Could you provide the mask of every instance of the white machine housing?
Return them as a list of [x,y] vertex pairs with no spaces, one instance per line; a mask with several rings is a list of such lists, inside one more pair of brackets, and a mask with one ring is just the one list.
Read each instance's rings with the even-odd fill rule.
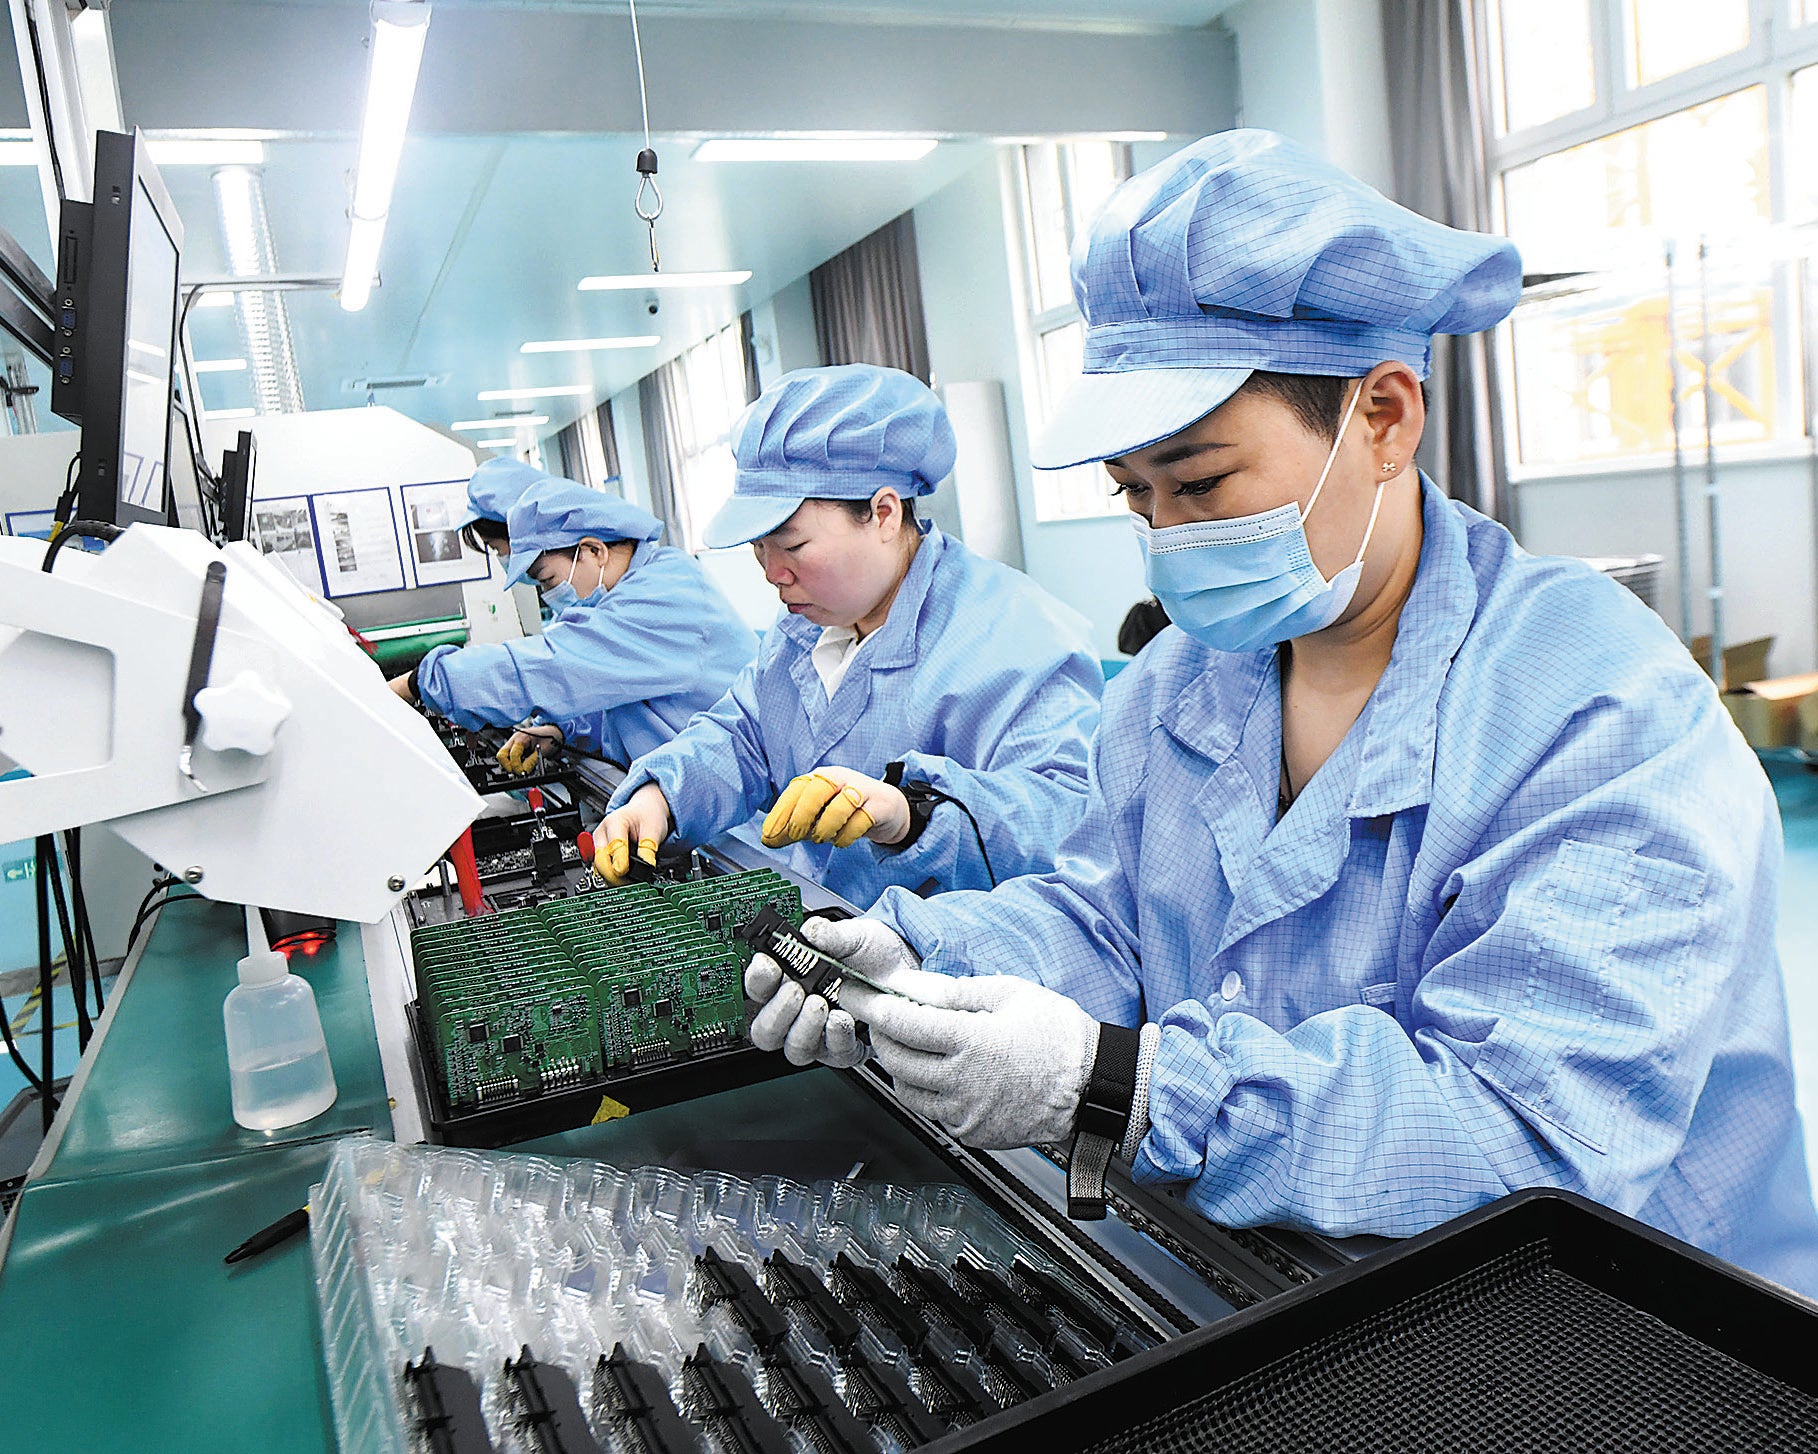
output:
[[[0,754],[33,775],[0,783],[0,842],[100,821],[212,899],[366,922],[382,919],[478,813],[483,805],[424,719],[389,690],[377,665],[356,644],[336,614],[247,544],[218,549],[194,532],[139,524],[97,555],[66,547],[46,575],[43,542],[0,537]],[[185,693],[206,569],[216,559],[226,564],[221,617],[188,776],[182,769]]]

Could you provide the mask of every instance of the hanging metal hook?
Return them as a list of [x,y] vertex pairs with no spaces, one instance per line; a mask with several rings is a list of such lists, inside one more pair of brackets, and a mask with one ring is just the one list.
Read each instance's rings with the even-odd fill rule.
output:
[[[639,152],[636,163],[640,181],[634,204],[636,213],[648,227],[651,264],[653,272],[661,271],[655,226],[663,211],[663,199],[656,177],[658,165],[655,149],[647,147]],[[653,203],[647,204],[646,194],[655,199]]]

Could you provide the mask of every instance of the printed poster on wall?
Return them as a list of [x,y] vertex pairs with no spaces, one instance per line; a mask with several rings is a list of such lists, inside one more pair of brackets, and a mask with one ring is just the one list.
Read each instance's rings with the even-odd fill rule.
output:
[[375,488],[317,494],[309,497],[312,508],[316,554],[329,598],[404,589],[407,585],[390,488]]
[[327,594],[315,547],[315,537],[308,496],[256,500],[252,504],[253,536],[262,554],[274,559],[307,591],[319,598]]
[[457,525],[467,512],[467,480],[407,484],[401,487],[405,531],[417,586],[437,586],[484,579],[490,574],[486,553],[473,550],[462,541]]

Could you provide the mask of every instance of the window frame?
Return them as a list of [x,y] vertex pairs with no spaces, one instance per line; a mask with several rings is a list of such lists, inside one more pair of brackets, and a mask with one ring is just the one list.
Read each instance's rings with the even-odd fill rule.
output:
[[[1512,131],[1502,129],[1507,110],[1501,47],[1501,10],[1522,0],[1473,0],[1486,78],[1485,159],[1494,226],[1508,232],[1504,175],[1535,161],[1760,85],[1765,93],[1770,228],[1786,227],[1790,193],[1792,77],[1818,62],[1818,5],[1805,23],[1795,20],[1800,0],[1748,0],[1749,39],[1742,49],[1648,84],[1630,85],[1629,0],[1587,0],[1593,51],[1593,104],[1547,122]],[[1768,440],[1715,446],[1727,459],[1790,458],[1808,454],[1815,428],[1804,375],[1810,350],[1797,260],[1782,260],[1772,264],[1774,405],[1777,414],[1801,426]],[[1651,470],[1671,460],[1672,449],[1571,461],[1522,461],[1513,327],[1503,326],[1496,337],[1507,471],[1514,481]],[[1683,239],[1675,275],[1696,285],[1695,244]],[[1807,286],[1818,285],[1818,256],[1807,256]]]
[[[1006,176],[1014,222],[1012,251],[1013,281],[1019,302],[1019,347],[1022,354],[1025,414],[1030,420],[1045,419],[1060,386],[1048,378],[1043,340],[1050,334],[1084,322],[1073,298],[1045,308],[1041,305],[1037,229],[1029,167],[1029,143],[1011,146]],[[1034,515],[1038,525],[1115,518],[1128,512],[1121,500],[1111,494],[1109,480],[1095,464],[1054,471],[1032,471]],[[1089,513],[1055,507],[1085,471],[1104,484],[1102,506]],[[1133,149],[1129,142],[1084,136],[1033,143],[1064,148],[1082,144],[1112,146],[1120,182],[1134,174]],[[1069,256],[1082,219],[1073,214],[1072,171],[1064,151],[1059,180],[1067,217],[1066,250]]]

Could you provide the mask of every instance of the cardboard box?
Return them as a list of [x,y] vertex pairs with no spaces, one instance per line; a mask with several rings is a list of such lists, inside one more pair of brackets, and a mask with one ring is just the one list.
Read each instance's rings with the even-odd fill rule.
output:
[[1818,692],[1802,699],[1798,704],[1799,732],[1798,745],[1806,751],[1812,753],[1818,753]]
[[1813,703],[1813,725],[1818,728],[1818,672],[1791,677],[1756,681],[1723,695],[1723,702],[1750,745],[1756,748],[1783,748],[1797,745],[1801,736],[1801,717],[1806,703]]
[[[1771,636],[1743,642],[1726,644],[1724,651],[1725,679],[1731,689],[1768,678],[1767,658],[1775,638]],[[1689,648],[1694,659],[1707,675],[1711,675],[1711,638],[1707,635],[1694,637]]]

